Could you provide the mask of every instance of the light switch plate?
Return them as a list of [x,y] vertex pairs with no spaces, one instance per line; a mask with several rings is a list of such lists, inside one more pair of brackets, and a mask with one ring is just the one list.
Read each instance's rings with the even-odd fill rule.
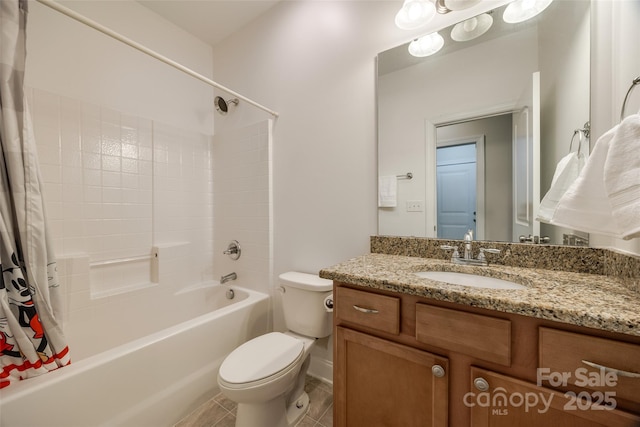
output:
[[409,212],[423,212],[424,210],[424,202],[421,200],[410,200],[406,202],[406,211]]

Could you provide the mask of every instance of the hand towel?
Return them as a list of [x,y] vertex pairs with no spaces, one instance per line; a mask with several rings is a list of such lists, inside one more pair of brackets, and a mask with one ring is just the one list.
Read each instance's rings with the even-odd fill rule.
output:
[[609,151],[604,166],[604,184],[611,205],[613,217],[620,231],[622,238],[626,240],[636,237],[640,237],[640,114],[634,114],[624,119],[610,145]]
[[640,236],[640,115],[636,114],[628,117],[621,123],[607,132],[597,141],[592,154],[579,177],[560,200],[552,218],[552,224],[587,232],[609,235],[618,238],[629,239]]
[[397,178],[394,174],[390,176],[380,176],[378,186],[378,207],[397,207]]
[[586,165],[576,180],[567,190],[559,201],[550,223],[556,225],[582,231],[616,236],[620,234],[613,220],[611,206],[604,185],[604,166],[611,142],[617,130],[617,126],[607,132],[598,139]]
[[542,200],[539,207],[537,220],[549,223],[552,219],[555,210],[559,201],[568,189],[578,177],[586,161],[586,156],[584,152],[571,152],[560,160],[555,171],[550,188]]

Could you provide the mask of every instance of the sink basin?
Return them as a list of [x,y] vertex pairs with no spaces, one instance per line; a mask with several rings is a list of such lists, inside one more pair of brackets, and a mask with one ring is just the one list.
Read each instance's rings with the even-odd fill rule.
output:
[[419,277],[425,278],[441,282],[458,285],[490,289],[525,289],[525,286],[506,280],[472,274],[455,272],[431,271],[413,273]]

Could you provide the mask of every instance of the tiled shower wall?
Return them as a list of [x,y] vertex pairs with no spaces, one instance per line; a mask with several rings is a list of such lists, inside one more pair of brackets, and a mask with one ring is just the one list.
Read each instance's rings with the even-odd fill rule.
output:
[[28,94],[44,189],[46,213],[58,260],[60,277],[66,293],[66,311],[69,322],[82,323],[98,305],[104,306],[112,300],[127,301],[126,293],[138,289],[156,287],[167,295],[187,286],[213,279],[213,190],[211,160],[211,137],[43,91],[33,88]]
[[[213,138],[212,156],[213,160],[214,202],[214,234],[216,238],[214,253],[214,270],[222,274],[236,272],[238,276],[236,284],[266,293],[272,289],[271,283],[273,271],[272,246],[272,201],[271,120],[266,120],[254,124],[217,133]],[[242,248],[242,255],[236,262],[222,253],[231,240],[238,240]]]
[[115,111],[33,89],[31,102],[35,136],[44,186],[44,193],[49,222],[55,243],[54,247],[59,256],[81,253],[87,254],[92,262],[149,254],[152,243],[153,164],[152,121],[121,114]]

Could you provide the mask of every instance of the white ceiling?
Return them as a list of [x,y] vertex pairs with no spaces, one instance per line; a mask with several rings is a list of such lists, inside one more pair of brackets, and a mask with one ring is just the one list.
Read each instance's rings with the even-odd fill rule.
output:
[[281,0],[138,0],[139,3],[212,46],[218,43],[253,20],[273,6]]

